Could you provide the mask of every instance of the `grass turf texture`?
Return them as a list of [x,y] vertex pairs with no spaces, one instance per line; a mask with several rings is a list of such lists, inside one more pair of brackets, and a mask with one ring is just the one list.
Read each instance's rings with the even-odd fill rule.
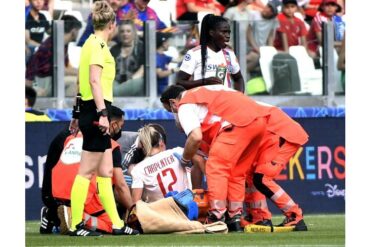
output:
[[[162,234],[131,236],[117,236],[105,235],[99,238],[91,237],[76,237],[62,236],[57,234],[43,235],[39,235],[39,221],[26,221],[26,246],[272,246],[276,247],[281,246],[345,246],[345,214],[331,214],[329,215],[305,215],[305,221],[308,227],[308,232],[270,233],[240,233],[218,234],[200,234],[184,235]],[[279,224],[284,219],[281,217],[273,217],[273,224]]]

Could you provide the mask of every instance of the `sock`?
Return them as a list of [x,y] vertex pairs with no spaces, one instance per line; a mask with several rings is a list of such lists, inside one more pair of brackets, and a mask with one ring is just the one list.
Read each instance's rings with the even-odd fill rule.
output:
[[124,225],[123,221],[120,218],[118,214],[112,188],[112,182],[110,177],[101,177],[97,176],[96,180],[97,182],[98,194],[101,201],[105,210],[109,216],[111,220],[114,227],[122,228]]
[[82,176],[78,175],[75,178],[71,191],[71,210],[72,218],[71,229],[72,231],[76,230],[76,225],[80,223],[81,222],[83,218],[84,206],[86,199],[90,182],[90,180]]

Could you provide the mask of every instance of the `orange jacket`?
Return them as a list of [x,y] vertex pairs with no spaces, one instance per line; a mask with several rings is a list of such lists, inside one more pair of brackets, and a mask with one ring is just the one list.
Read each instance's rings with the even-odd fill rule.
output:
[[200,104],[205,105],[208,109],[208,113],[205,119],[201,125],[203,136],[203,140],[206,144],[211,145],[213,140],[217,135],[221,127],[220,122],[208,124],[208,120],[212,115],[216,115],[227,121],[233,125],[239,127],[246,126],[259,117],[269,116],[269,108],[258,104],[247,96],[238,91],[227,89],[223,87],[214,85],[211,89],[206,87],[198,87],[187,91],[180,101],[179,103],[179,107],[183,104]]
[[238,91],[232,90],[232,91],[223,87],[213,87],[218,89],[217,90],[209,89],[203,86],[188,90],[184,96],[180,101],[180,105],[189,103],[202,104],[207,106],[209,113],[219,116],[223,119],[238,127],[246,126],[259,117],[262,117],[270,115],[270,109],[257,103],[247,96]]
[[267,125],[267,130],[283,138],[287,141],[293,143],[303,145],[308,141],[308,135],[301,125],[295,121],[279,108],[277,107],[270,107],[270,116]]

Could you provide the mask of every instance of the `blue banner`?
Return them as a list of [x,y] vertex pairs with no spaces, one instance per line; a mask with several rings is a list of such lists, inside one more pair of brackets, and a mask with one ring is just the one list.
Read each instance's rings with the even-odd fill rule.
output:
[[[300,205],[305,213],[343,213],[345,210],[345,117],[338,117],[305,118],[295,118],[306,130],[310,137],[308,143],[298,151],[287,166],[278,177],[277,182],[291,195],[292,199]],[[26,123],[26,142],[25,175],[26,203],[26,220],[35,220],[40,218],[40,210],[43,205],[41,199],[41,189],[43,173],[43,167],[46,160],[46,156],[50,142],[64,127],[68,126],[69,122],[61,122],[37,123]],[[185,142],[185,135],[179,132],[175,125],[173,120],[138,120],[134,121],[125,121],[124,131],[136,131],[145,124],[150,123],[158,123],[164,126],[167,132],[167,147],[183,146]],[[271,204],[270,208],[273,213],[279,212],[275,206]]]
[[[302,118],[341,117],[345,117],[345,107],[281,107],[281,109],[291,117],[296,118]],[[125,120],[169,120],[173,119],[173,115],[162,108],[157,109],[123,109],[125,112]],[[46,114],[54,121],[70,121],[72,114],[72,109],[47,109]]]
[[277,181],[291,196],[294,201],[300,205],[305,213],[345,213],[345,118],[305,118],[303,119],[296,119],[304,128],[310,136],[309,140],[291,159],[285,170],[282,171]]

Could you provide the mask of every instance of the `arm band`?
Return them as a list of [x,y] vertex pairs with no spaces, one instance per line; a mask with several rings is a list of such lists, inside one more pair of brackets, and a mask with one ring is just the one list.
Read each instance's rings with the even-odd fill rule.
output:
[[186,160],[183,156],[181,159],[181,162],[185,163],[189,163],[190,161],[191,160]]

